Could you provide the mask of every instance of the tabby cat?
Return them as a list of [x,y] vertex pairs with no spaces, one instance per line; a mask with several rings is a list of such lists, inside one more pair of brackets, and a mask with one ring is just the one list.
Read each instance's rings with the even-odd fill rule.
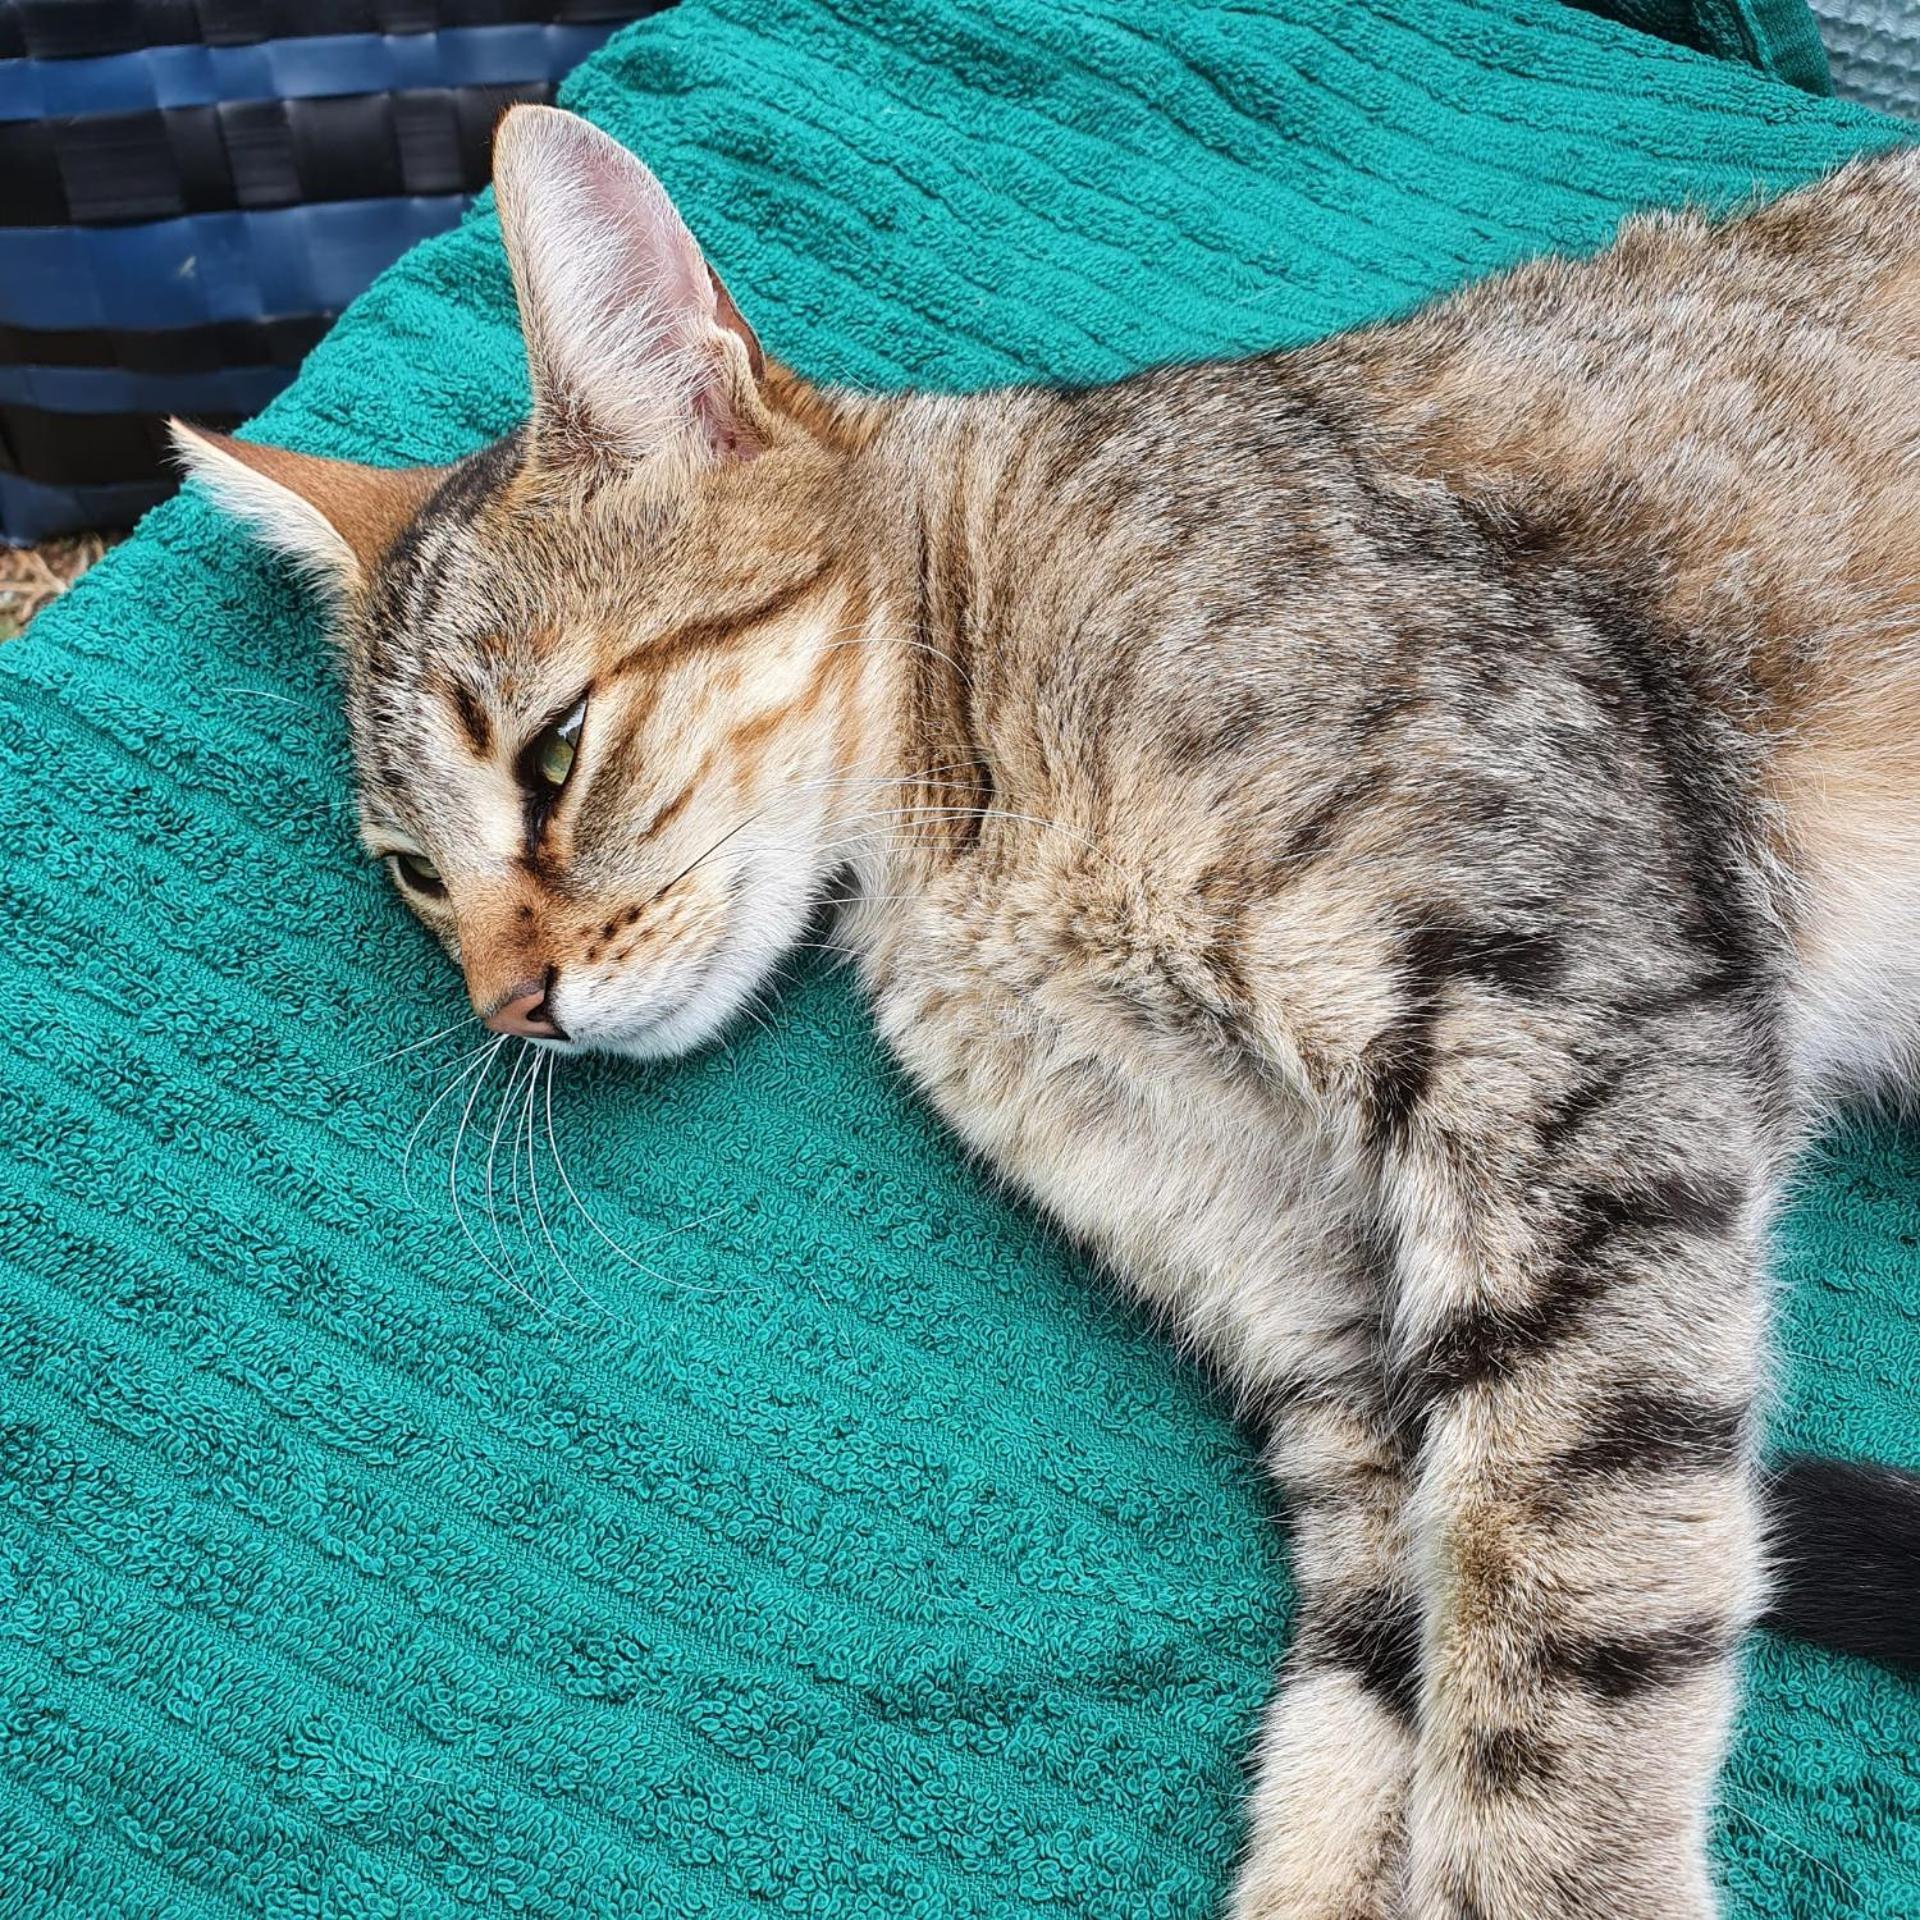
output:
[[382,472],[181,429],[192,472],[333,596],[343,637],[365,842],[458,962],[485,1024],[561,1050],[676,1055],[721,1032],[832,890],[884,1039],[964,1141],[1174,1323],[1259,1416],[1293,1533],[1297,1640],[1260,1737],[1239,1920],[1696,1920],[1716,1908],[1705,1837],[1742,1637],[1770,1590],[1754,1410],[1767,1381],[1765,1235],[1790,1158],[1825,1102],[1909,1078],[1920,1022],[1920,156],[1879,157],[1741,219],[1638,218],[1595,260],[1540,260],[1390,325],[1236,363],[1167,367],[1095,390],[878,397],[818,389],[766,358],[653,176],[585,122],[526,107],[498,134],[497,193],[536,396],[527,427],[448,469]]

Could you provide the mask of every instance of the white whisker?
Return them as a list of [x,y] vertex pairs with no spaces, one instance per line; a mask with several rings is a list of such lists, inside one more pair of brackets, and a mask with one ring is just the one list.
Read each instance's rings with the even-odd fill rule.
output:
[[[495,1171],[498,1147],[522,1072],[530,1069],[530,1061],[537,1060],[537,1051],[523,1042],[521,1051],[510,1068],[490,1137],[485,1169],[485,1202],[494,1241],[509,1269],[518,1273],[499,1221],[496,1193]],[[526,1295],[530,1303],[538,1305],[529,1290]]]
[[321,710],[315,705],[291,696],[265,689],[233,685],[212,686],[207,690],[218,695],[243,696],[275,702],[295,707],[305,713],[317,713]]
[[[545,1121],[550,1156],[565,1192],[585,1223],[616,1255],[641,1272],[665,1285],[686,1285],[672,1280],[635,1257],[630,1250],[612,1236],[582,1200],[568,1174],[559,1150],[553,1110],[554,1073],[550,1064],[544,1081]],[[713,1289],[701,1288],[695,1290],[709,1293]]]
[[369,1064],[375,1066],[384,1065],[454,1034],[476,1022],[477,1016],[470,1014],[434,1033],[406,1044],[378,1057]]
[[[615,1312],[580,1280],[561,1252],[549,1225],[539,1193],[534,1125],[534,1102],[540,1079],[540,1063],[528,1078],[525,1102],[525,1129],[527,1141],[529,1191],[540,1230],[552,1257],[576,1292],[609,1321],[631,1324],[625,1317]],[[550,1057],[545,1063],[547,1074],[551,1075],[553,1063]]]
[[488,1271],[525,1299],[526,1294],[517,1281],[495,1264],[472,1231],[461,1203],[458,1186],[459,1162],[463,1143],[480,1090],[493,1063],[509,1036],[503,1036],[488,1053],[479,1076],[475,1079],[455,1134],[450,1156],[447,1186],[452,1210],[464,1238]]
[[447,1083],[426,1108],[411,1131],[402,1156],[401,1177],[403,1193],[410,1204],[414,1203],[410,1182],[410,1162],[416,1143],[435,1112],[473,1073],[483,1068],[498,1050],[499,1041],[482,1043],[449,1068],[450,1077]]

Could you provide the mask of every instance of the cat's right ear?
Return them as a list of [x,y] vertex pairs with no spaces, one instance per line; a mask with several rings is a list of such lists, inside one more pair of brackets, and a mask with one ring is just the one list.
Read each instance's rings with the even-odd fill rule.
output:
[[176,420],[168,422],[174,448],[189,476],[202,485],[221,509],[250,526],[266,545],[288,558],[315,586],[337,600],[349,600],[368,585],[379,562],[449,470],[443,467],[384,469],[312,456],[232,438]]
[[756,339],[657,178],[614,139],[573,113],[523,104],[505,115],[493,146],[496,202],[527,348],[536,454],[551,465],[628,466],[665,457],[700,464],[754,457],[771,437],[772,421],[759,389],[766,365]]

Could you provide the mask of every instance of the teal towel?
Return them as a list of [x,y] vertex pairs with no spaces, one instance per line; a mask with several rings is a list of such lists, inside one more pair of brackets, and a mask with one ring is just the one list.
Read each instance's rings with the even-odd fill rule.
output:
[[[1678,44],[1720,57],[1741,61],[1817,94],[1835,91],[1819,23],[1806,0],[1572,0],[1576,4]],[[1905,8],[1910,0],[1877,0],[1888,7]]]
[[[1241,1440],[1148,1327],[964,1164],[879,1056],[843,977],[805,965],[767,1023],[671,1071],[568,1070],[553,1108],[503,1100],[506,1070],[450,1079],[473,1040],[455,977],[354,846],[341,730],[319,633],[289,581],[190,498],[168,506],[0,658],[0,978],[9,1029],[0,1099],[0,1910],[7,1920],[291,1916],[1196,1920],[1213,1912],[1234,1851],[1240,1754],[1285,1636],[1284,1561]],[[1543,0],[1004,0],[694,0],[617,40],[567,92],[660,170],[773,350],[815,374],[883,384],[1106,376],[1150,360],[1306,340],[1543,248],[1596,246],[1628,207],[1781,189],[1895,133],[1890,122]],[[1920,1689],[1859,1665],[1762,1641],[1719,1839],[1735,1915],[1885,1919],[1920,1913]],[[1812,1182],[1783,1249],[1784,1437],[1886,1459],[1920,1457],[1920,1148],[1878,1132],[1851,1140]],[[261,430],[332,454],[444,459],[507,427],[525,399],[497,231],[486,213],[402,261],[344,319]]]

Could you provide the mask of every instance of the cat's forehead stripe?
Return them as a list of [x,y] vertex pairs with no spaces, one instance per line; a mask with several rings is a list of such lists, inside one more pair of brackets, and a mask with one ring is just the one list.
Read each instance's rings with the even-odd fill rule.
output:
[[816,593],[837,571],[836,557],[829,555],[799,578],[782,584],[755,604],[717,619],[691,621],[655,636],[626,652],[607,670],[610,679],[638,672],[654,673],[699,654],[723,649],[746,631],[797,609]]
[[475,691],[466,681],[457,677],[450,684],[449,698],[464,733],[476,756],[484,757],[490,752],[492,745],[492,727],[485,707]]
[[517,431],[461,461],[433,493],[394,546],[383,566],[378,598],[381,615],[390,624],[423,633],[429,632],[450,587],[454,561],[464,547],[466,534],[485,507],[502,493],[519,471],[524,455],[524,432]]

